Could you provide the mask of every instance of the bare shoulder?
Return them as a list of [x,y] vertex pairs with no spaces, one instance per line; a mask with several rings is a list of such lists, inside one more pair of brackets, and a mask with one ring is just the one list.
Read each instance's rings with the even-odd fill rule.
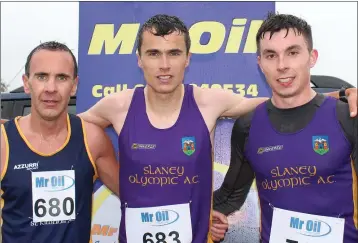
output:
[[1,153],[2,151],[1,155],[3,155],[3,147],[4,149],[6,148],[6,144],[7,136],[4,125],[5,124],[1,124]]
[[1,173],[0,171],[1,177],[0,179],[1,181],[4,174],[3,171],[7,160],[8,158],[8,148],[7,137],[4,126],[5,125],[1,124],[1,162]]
[[118,134],[120,134],[122,129],[131,104],[135,89],[129,89],[114,94],[114,97],[112,101],[111,99],[111,106],[115,106],[118,108],[112,109],[112,113],[107,116],[112,118],[111,119],[111,123]]
[[87,122],[83,120],[82,120],[85,132],[85,134],[84,135],[88,145],[88,149],[90,150],[91,156],[92,154],[94,160],[97,160],[96,159],[100,153],[101,153],[105,150],[107,146],[112,146],[109,137],[104,130],[100,127],[92,123]]
[[77,115],[87,122],[93,123],[103,128],[113,125],[119,134],[121,128],[123,119],[127,113],[134,93],[134,89],[130,89],[110,94],[101,99],[94,105],[84,112]]
[[234,93],[230,90],[215,88],[203,88],[195,86],[194,87],[194,93],[195,99],[198,104],[203,106],[219,104],[223,102],[227,101],[233,98],[243,98],[243,96]]
[[233,94],[231,91],[220,89],[211,89],[194,86],[193,91],[194,97],[197,105],[211,134],[215,126],[217,120],[225,110],[228,105],[228,98]]
[[100,144],[101,140],[102,140],[105,133],[104,129],[97,125],[93,123],[87,122],[82,119],[82,123],[84,127],[86,139],[87,139],[88,143],[95,144]]
[[117,111],[127,111],[129,108],[134,92],[135,89],[129,89],[114,93],[113,93],[107,96],[102,99],[106,106],[107,107],[112,107]]
[[206,88],[194,87],[194,96],[197,103],[200,108],[204,108],[209,107],[211,110],[219,112],[220,114],[231,107],[233,103],[238,104],[243,100],[246,98],[239,94],[236,94],[230,90],[223,89],[209,88],[211,89]]

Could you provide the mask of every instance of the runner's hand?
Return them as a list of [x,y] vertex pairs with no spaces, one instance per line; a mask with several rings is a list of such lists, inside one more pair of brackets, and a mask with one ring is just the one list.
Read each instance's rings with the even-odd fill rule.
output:
[[211,233],[213,242],[214,241],[218,241],[223,240],[228,229],[228,222],[227,217],[223,214],[216,211],[213,211],[212,220]]

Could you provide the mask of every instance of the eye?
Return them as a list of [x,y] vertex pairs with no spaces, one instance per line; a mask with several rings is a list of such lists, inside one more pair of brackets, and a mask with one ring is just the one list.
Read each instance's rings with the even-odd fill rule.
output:
[[157,52],[151,52],[147,54],[150,56],[157,56],[160,54]]
[[180,54],[180,52],[171,52],[170,55],[173,56],[179,56]]
[[288,54],[291,56],[294,56],[298,54],[298,52],[296,51],[292,51]]
[[66,76],[60,75],[59,77],[58,75],[58,80],[62,81],[66,81],[68,78]]
[[42,74],[38,74],[40,75],[37,75],[37,79],[41,81],[45,81],[47,78],[47,76]]
[[276,56],[274,54],[270,54],[266,56],[266,59],[272,59]]

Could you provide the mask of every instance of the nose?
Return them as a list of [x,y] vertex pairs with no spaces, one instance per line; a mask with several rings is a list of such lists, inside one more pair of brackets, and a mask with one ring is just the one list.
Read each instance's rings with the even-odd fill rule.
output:
[[170,61],[168,57],[166,56],[168,55],[162,55],[160,59],[160,69],[163,71],[168,71],[170,68]]
[[287,70],[288,69],[287,62],[284,56],[282,56],[278,58],[277,70],[283,72]]

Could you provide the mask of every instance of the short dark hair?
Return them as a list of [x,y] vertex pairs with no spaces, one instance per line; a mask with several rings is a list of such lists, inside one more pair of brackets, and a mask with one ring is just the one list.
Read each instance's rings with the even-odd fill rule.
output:
[[286,37],[290,29],[293,29],[296,34],[300,35],[302,34],[306,40],[307,45],[310,52],[313,48],[313,43],[311,27],[306,21],[296,16],[291,15],[287,14],[281,14],[270,12],[267,18],[260,27],[256,36],[256,41],[258,53],[260,52],[260,40],[263,39],[266,32],[270,32],[270,40],[274,33],[281,31],[283,29],[287,30]]
[[42,50],[57,51],[62,51],[69,52],[72,57],[74,64],[74,78],[76,78],[78,74],[78,67],[76,59],[74,55],[67,45],[54,41],[48,41],[50,42],[46,42],[42,43],[33,49],[28,56],[27,59],[25,66],[25,75],[29,77],[30,73],[30,64],[32,57],[33,56],[35,52]]
[[163,14],[159,14],[152,17],[143,24],[140,29],[138,33],[137,49],[140,56],[141,53],[141,47],[143,40],[143,31],[150,31],[153,35],[164,37],[162,36],[168,35],[176,31],[177,31],[181,34],[184,34],[185,43],[186,45],[186,50],[188,54],[190,48],[191,42],[188,29],[186,25],[179,18],[175,16],[171,16]]

